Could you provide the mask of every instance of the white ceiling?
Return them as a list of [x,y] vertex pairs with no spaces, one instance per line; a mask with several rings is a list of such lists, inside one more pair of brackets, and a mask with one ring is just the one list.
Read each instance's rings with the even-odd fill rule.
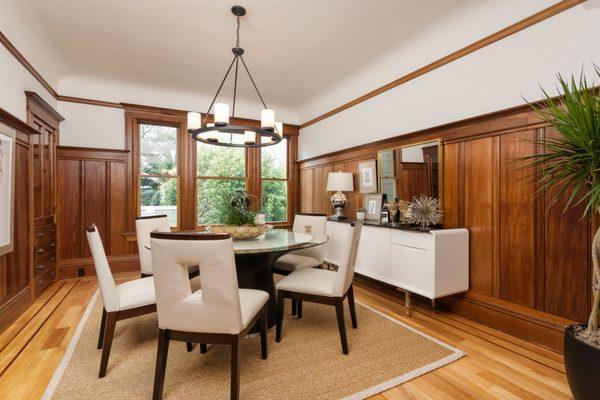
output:
[[[230,50],[235,42],[235,20],[229,9],[236,1],[227,2],[210,0],[21,0],[17,4],[32,13],[39,29],[43,30],[65,65],[64,76],[79,76],[125,82],[154,87],[207,94],[213,94],[232,56]],[[428,29],[440,19],[475,0],[302,0],[245,0],[240,2],[249,12],[242,20],[241,44],[246,50],[245,59],[267,102],[291,108],[299,106],[326,88],[422,31]],[[257,99],[246,77],[242,76],[241,97],[249,101]],[[233,88],[225,87],[226,93],[229,97]]]

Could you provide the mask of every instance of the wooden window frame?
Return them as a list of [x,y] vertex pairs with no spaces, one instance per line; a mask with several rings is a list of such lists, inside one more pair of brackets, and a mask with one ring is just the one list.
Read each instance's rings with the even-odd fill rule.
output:
[[[135,218],[140,214],[139,199],[139,181],[140,161],[139,124],[144,123],[173,126],[178,128],[177,157],[178,191],[178,229],[185,230],[202,229],[202,226],[197,226],[197,185],[198,179],[245,179],[246,190],[255,197],[251,206],[255,210],[259,210],[262,202],[261,155],[260,148],[246,148],[245,153],[245,178],[197,177],[196,156],[196,142],[187,131],[187,111],[153,107],[122,103],[125,113],[126,148],[128,152],[127,164],[128,174],[127,212],[128,232],[135,232]],[[298,126],[284,124],[284,135],[287,140],[287,221],[270,223],[279,227],[290,227],[297,208],[297,144]],[[231,123],[259,126],[260,122],[255,120],[236,118]],[[265,180],[275,180],[266,177]],[[212,121],[209,115],[208,122]]]
[[284,136],[283,140],[286,140],[286,178],[263,178],[261,169],[262,167],[262,155],[261,148],[259,148],[259,164],[261,168],[259,168],[258,174],[260,178],[260,204],[262,209],[262,183],[265,181],[275,181],[286,182],[287,186],[286,201],[287,206],[286,209],[286,221],[268,221],[269,224],[274,225],[289,225],[292,217],[289,212],[290,204],[290,166],[288,161],[290,157],[290,137]]

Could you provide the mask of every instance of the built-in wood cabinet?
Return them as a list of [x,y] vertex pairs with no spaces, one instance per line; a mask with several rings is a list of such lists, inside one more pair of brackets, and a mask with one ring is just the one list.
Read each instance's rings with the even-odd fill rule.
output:
[[32,136],[33,202],[34,235],[33,258],[33,292],[36,297],[51,283],[57,279],[57,228],[56,224],[57,162],[57,148],[59,136],[59,125],[63,118],[55,110],[36,94],[32,92],[26,92],[28,123],[38,134]]

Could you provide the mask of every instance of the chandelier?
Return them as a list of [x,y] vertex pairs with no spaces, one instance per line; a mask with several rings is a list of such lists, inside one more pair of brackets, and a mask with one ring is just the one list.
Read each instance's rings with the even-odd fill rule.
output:
[[[268,108],[243,58],[244,49],[240,47],[240,18],[246,14],[245,8],[241,6],[233,6],[231,12],[236,16],[237,22],[236,34],[237,38],[235,47],[232,48],[233,58],[204,117],[199,112],[188,112],[188,132],[198,141],[208,144],[231,147],[260,147],[272,145],[281,142],[283,135],[283,123],[275,121],[274,111]],[[229,124],[235,117],[238,82],[238,72],[240,63],[247,74],[264,108],[261,112],[261,118],[260,127],[233,124]],[[232,69],[234,69],[232,114],[230,119],[229,105],[225,103],[215,103]],[[214,105],[214,123],[207,123],[208,117]]]

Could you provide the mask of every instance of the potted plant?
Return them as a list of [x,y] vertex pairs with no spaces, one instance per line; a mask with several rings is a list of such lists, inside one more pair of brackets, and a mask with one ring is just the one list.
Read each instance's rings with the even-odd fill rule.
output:
[[[539,115],[561,134],[555,137],[547,137],[543,139],[543,153],[526,157],[528,166],[534,166],[540,173],[537,179],[540,185],[540,192],[555,187],[559,188],[550,204],[555,204],[563,195],[566,200],[564,210],[574,206],[580,206],[584,208],[582,220],[589,220],[600,211],[600,98],[598,89],[589,84],[582,72],[578,81],[572,76],[570,80],[565,80],[562,76],[558,76],[561,95],[558,100],[552,98],[544,90],[545,102],[541,105],[532,105]],[[599,327],[600,307],[600,229],[596,232],[592,245],[593,281],[593,304],[587,325],[578,324],[567,327],[564,338],[564,357],[566,372],[571,390],[575,399],[591,399],[600,397],[600,380],[597,375],[600,370],[600,331]],[[600,69],[596,68],[596,73],[600,78]]]
[[232,195],[229,203],[223,205],[223,211],[224,225],[220,225],[206,226],[206,230],[212,233],[229,233],[234,240],[240,240],[256,238],[272,228],[268,225],[257,225],[256,220],[256,215],[250,209],[250,194],[244,191],[235,191]]

